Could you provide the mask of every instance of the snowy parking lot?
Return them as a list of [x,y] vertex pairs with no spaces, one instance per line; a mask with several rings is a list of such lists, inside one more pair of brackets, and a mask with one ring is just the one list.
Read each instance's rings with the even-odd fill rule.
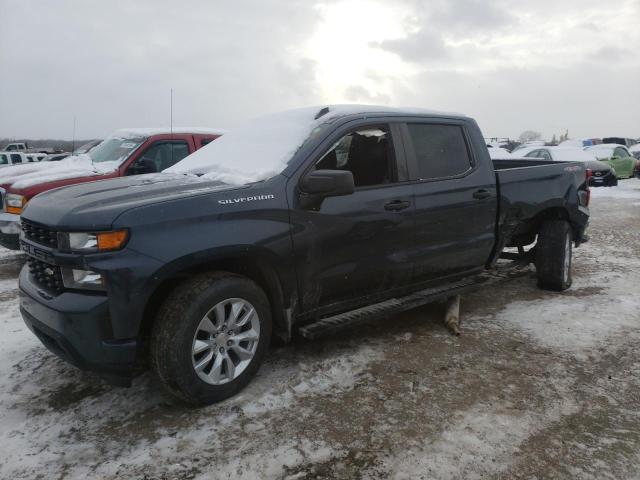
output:
[[128,389],[111,387],[90,374],[84,374],[51,355],[25,327],[18,311],[17,276],[24,259],[21,254],[3,249],[0,259],[0,478],[133,478],[156,479],[226,478],[309,479],[313,478],[428,479],[453,478],[562,478],[601,479],[640,478],[640,179],[621,180],[620,187],[593,189],[590,242],[575,250],[573,288],[560,294],[537,290],[533,271],[501,285],[488,287],[462,298],[462,337],[451,336],[442,325],[440,307],[428,306],[316,342],[301,341],[272,350],[255,380],[239,395],[217,405],[199,409],[185,407],[166,396],[146,373]]

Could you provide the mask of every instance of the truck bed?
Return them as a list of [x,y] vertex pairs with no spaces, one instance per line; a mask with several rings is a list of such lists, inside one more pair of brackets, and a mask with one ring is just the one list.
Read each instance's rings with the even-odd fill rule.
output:
[[[585,205],[576,204],[575,199],[587,196],[586,173],[584,164],[576,162],[553,161],[529,159],[506,159],[502,160],[493,160],[498,194],[498,235],[499,243],[494,253],[498,254],[501,249],[507,246],[527,245],[535,240],[535,234],[542,219],[541,212],[551,212],[555,209],[569,212],[568,220],[574,228],[574,238],[577,242],[584,241],[582,232],[588,217],[588,211]],[[580,190],[585,193],[576,195]]]

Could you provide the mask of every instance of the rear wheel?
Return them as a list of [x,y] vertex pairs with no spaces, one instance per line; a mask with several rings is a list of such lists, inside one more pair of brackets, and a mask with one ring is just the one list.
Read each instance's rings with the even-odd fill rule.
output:
[[265,355],[271,337],[271,315],[268,299],[262,290],[251,280],[233,274],[221,273],[201,275],[183,284],[171,293],[160,310],[151,337],[151,364],[164,387],[173,395],[192,404],[204,405],[223,400],[235,394],[247,385],[258,369]]
[[572,282],[571,274],[572,256],[572,232],[569,223],[563,220],[551,220],[543,223],[540,229],[536,246],[536,255],[535,262],[539,287],[546,290],[561,291],[568,289]]

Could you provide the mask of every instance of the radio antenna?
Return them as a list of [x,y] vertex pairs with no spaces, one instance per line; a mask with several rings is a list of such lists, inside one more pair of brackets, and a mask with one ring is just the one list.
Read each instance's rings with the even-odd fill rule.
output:
[[72,149],[71,153],[73,154],[75,151],[75,146],[76,128],[76,115],[74,115],[73,120],[73,126],[72,145]]
[[[171,88],[170,91],[170,137],[172,141],[173,139],[173,88]],[[171,165],[173,165],[174,161],[173,162],[174,154],[174,146],[173,142],[170,143],[171,147],[170,149],[171,153]]]

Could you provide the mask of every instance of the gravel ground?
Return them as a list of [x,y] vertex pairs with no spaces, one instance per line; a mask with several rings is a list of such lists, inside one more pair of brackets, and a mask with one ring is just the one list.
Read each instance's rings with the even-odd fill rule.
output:
[[533,271],[500,286],[488,287],[462,298],[463,336],[454,338],[442,327],[439,307],[429,306],[317,342],[300,342],[273,350],[254,382],[241,394],[218,405],[200,409],[186,408],[164,395],[146,374],[137,379],[131,389],[113,388],[69,366],[47,352],[25,328],[18,314],[15,281],[23,256],[5,251],[0,254],[0,381],[0,478],[106,478],[179,479],[272,478],[302,479],[321,478],[414,479],[465,478],[568,478],[603,479],[640,478],[640,294],[640,180],[625,180],[618,188],[596,190],[592,201],[591,242],[574,251],[574,287],[562,294],[537,291]]

